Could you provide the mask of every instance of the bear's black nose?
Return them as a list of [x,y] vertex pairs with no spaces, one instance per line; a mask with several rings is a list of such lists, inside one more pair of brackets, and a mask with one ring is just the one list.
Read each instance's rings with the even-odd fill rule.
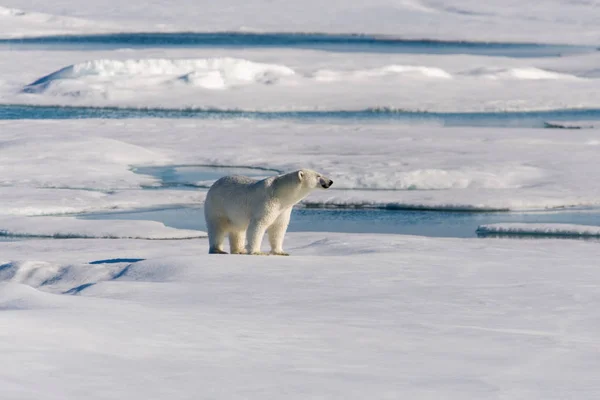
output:
[[328,184],[330,187],[333,183],[332,179],[331,181],[330,179]]

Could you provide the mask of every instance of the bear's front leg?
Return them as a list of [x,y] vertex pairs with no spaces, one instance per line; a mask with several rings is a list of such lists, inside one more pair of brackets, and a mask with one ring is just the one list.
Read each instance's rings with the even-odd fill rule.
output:
[[260,251],[262,240],[264,236],[266,229],[268,225],[264,223],[264,220],[253,219],[250,223],[247,230],[246,236],[247,240],[246,249],[246,254],[251,255],[264,255],[268,254]]
[[274,255],[289,256],[289,253],[286,253],[283,249],[283,243],[284,237],[288,227],[292,210],[291,206],[280,214],[273,224],[267,229],[271,250],[270,254]]

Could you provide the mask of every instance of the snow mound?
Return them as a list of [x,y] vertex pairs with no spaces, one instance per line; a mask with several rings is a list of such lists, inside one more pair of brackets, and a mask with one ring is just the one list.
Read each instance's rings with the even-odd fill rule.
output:
[[[0,282],[0,311],[13,310],[44,309],[59,307],[60,305],[65,303],[65,299],[55,295],[37,290],[29,285],[10,282]],[[0,276],[2,273],[2,269],[6,265],[0,265]]]
[[13,261],[0,266],[0,282],[5,282],[16,283],[29,286],[33,288],[43,288],[61,291],[61,288],[69,288],[76,287],[88,282],[109,279],[115,275],[111,269],[118,271],[124,267],[120,265],[61,265],[44,261],[38,261],[29,260],[25,261]]
[[571,224],[521,223],[502,223],[500,224],[494,224],[482,225],[477,228],[477,233],[481,235],[519,235],[542,236],[562,236],[585,237],[600,237],[600,226],[595,226]]
[[92,87],[104,84],[111,83],[116,86],[133,87],[137,86],[146,87],[152,85],[184,83],[208,89],[220,89],[252,83],[272,84],[282,77],[294,75],[294,70],[282,65],[257,63],[248,60],[231,58],[208,58],[206,59],[156,59],[116,60],[102,59],[71,65],[38,79],[24,88],[25,92],[35,93],[49,91],[53,91],[75,95],[87,85]]
[[207,236],[205,232],[167,227],[163,224],[155,221],[83,220],[70,217],[8,217],[0,219],[0,236],[19,237],[56,238],[56,239],[75,238],[144,239],[154,240],[203,238]]
[[510,68],[492,67],[483,67],[465,72],[463,75],[476,77],[480,77],[489,79],[506,80],[562,80],[560,79],[572,80],[581,79],[573,75],[549,71],[533,67]]
[[[64,264],[59,264],[51,262],[31,260],[13,261],[0,265],[0,285],[12,284],[17,286],[13,287],[16,293],[6,296],[6,300],[14,308],[30,308],[39,304],[25,301],[24,303],[20,301],[15,303],[15,298],[21,298],[24,294],[28,295],[45,292],[76,295],[99,282],[115,280],[120,278],[129,268],[140,260],[132,260],[122,259],[122,262],[99,262]],[[27,290],[27,287],[40,290],[36,291]],[[0,310],[2,307],[2,296],[0,296]]]

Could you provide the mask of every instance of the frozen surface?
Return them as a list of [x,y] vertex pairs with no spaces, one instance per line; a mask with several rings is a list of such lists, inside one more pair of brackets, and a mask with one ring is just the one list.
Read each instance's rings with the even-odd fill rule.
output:
[[21,237],[72,238],[99,238],[122,239],[186,239],[206,237],[206,233],[200,231],[170,228],[165,226],[161,223],[152,221],[84,220],[68,217],[0,217],[0,236]]
[[[463,55],[421,55],[332,53],[309,50],[216,50],[198,49],[124,50],[118,51],[0,51],[0,102],[9,103],[84,106],[151,107],[171,109],[207,109],[261,111],[392,110],[452,112],[489,112],[600,108],[597,94],[600,89],[598,70],[599,55],[595,53],[562,57],[530,58],[512,58]],[[26,69],[20,68],[24,64],[31,66]]]
[[[0,37],[13,38],[28,36],[37,36],[67,34],[82,34],[92,32],[108,32],[120,30],[118,24],[109,22],[99,23],[85,19],[61,15],[38,12],[34,10],[23,10],[19,8],[8,8],[0,5]],[[23,6],[24,2],[20,2],[19,6]]]
[[0,243],[0,353],[0,384],[3,399],[120,398],[141,399],[210,397],[214,399],[399,398],[495,398],[594,399],[598,391],[597,320],[598,289],[597,243],[528,241],[430,239],[405,236],[306,233],[288,235],[288,257],[208,256],[206,241],[65,240]]
[[[154,208],[169,205],[201,203],[204,199],[204,194],[199,192],[175,190],[145,191],[134,189],[127,189],[104,191],[81,188],[77,189],[68,188],[68,181],[53,180],[54,183],[67,185],[65,188],[49,188],[36,185],[40,181],[33,180],[29,181],[21,175],[23,180],[19,183],[8,179],[0,188],[0,215],[18,215],[22,216],[83,213],[96,211],[123,210],[129,210],[141,208]],[[145,182],[144,178],[140,181],[139,176],[131,173],[133,181],[138,183]],[[94,170],[94,166],[80,166],[80,171]],[[65,158],[64,168],[71,168]],[[127,169],[122,172],[128,175]],[[78,173],[73,171],[74,175]]]
[[[313,193],[304,205],[478,210],[535,209],[600,205],[600,182],[597,165],[600,130],[447,129],[424,125],[247,121],[150,120],[0,121],[0,227],[7,234],[84,237],[88,239],[0,241],[0,398],[10,400],[83,398],[88,399],[187,399],[426,398],[595,399],[600,390],[598,349],[598,243],[436,239],[385,234],[290,233],[285,240],[292,257],[208,256],[208,240],[107,240],[88,237],[178,238],[205,235],[146,222],[93,221],[47,215],[202,204],[204,191],[156,189],[158,179],[133,172],[136,166],[202,165],[264,167],[284,171],[306,167],[326,172],[335,182],[333,190]],[[538,59],[512,59],[503,57],[336,54],[314,51],[204,49],[200,50],[18,51],[4,45],[0,51],[0,103],[264,110],[374,110],[475,111],[532,110],[599,107],[598,54]],[[413,0],[266,2],[163,0],[148,1],[0,0],[0,37],[130,31],[260,31],[373,33],[409,38],[598,44],[600,37],[597,3],[584,1],[551,0],[531,7],[513,1]]]
[[136,190],[143,186],[155,186],[159,182],[151,176],[133,173],[130,167],[145,165],[202,165],[264,167],[282,171],[309,168],[328,174],[335,183],[332,189],[313,192],[304,203],[315,206],[353,206],[397,208],[488,209],[536,209],[600,205],[600,179],[595,178],[600,131],[595,129],[577,130],[470,128],[447,128],[390,124],[319,124],[287,122],[237,120],[225,121],[161,120],[145,119],[141,120],[29,121],[0,121],[3,137],[0,143],[0,168],[11,173],[3,175],[0,200],[4,214],[24,215],[165,206],[176,204],[200,204],[205,196],[201,191],[178,191]]
[[496,0],[483,2],[471,0],[446,1],[430,0],[321,1],[313,0],[298,2],[275,2],[264,0],[227,0],[218,2],[182,0],[130,1],[105,0],[82,3],[75,0],[3,0],[0,10],[0,35],[13,37],[45,34],[119,31],[245,31],[290,32],[363,33],[394,35],[405,38],[423,38],[449,40],[584,43],[597,44],[600,37],[598,5],[594,1],[549,0],[528,7],[515,0]]
[[581,225],[573,224],[546,224],[524,223],[501,223],[495,224],[482,225],[478,227],[477,232],[483,234],[528,235],[551,236],[568,236],[591,237],[596,237],[600,236],[600,226]]

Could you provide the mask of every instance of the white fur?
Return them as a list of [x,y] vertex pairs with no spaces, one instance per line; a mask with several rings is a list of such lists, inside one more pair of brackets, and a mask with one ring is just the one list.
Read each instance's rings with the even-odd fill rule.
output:
[[271,248],[271,254],[287,255],[283,250],[283,240],[288,226],[293,205],[305,198],[313,189],[330,187],[332,181],[316,171],[303,169],[286,174],[267,178],[259,181],[243,176],[227,176],[219,179],[212,185],[207,194],[204,209],[209,238],[209,253],[224,254],[223,245],[224,239],[228,234],[231,254],[259,254],[263,236],[267,231]]

